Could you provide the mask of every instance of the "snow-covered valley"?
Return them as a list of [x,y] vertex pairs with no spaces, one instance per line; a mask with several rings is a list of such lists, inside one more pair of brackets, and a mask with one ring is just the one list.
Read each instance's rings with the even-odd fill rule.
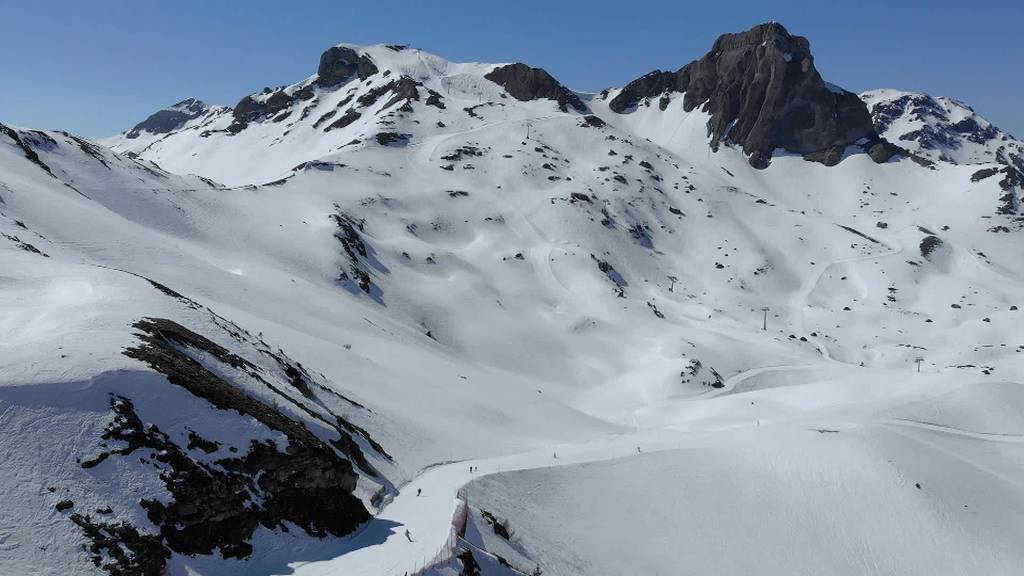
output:
[[[1015,574],[1024,560],[1017,543],[1024,534],[1024,255],[1019,248],[1022,144],[955,101],[881,90],[858,96],[821,81],[804,40],[769,24],[721,39],[702,61],[596,94],[573,93],[544,71],[521,65],[457,63],[406,46],[338,46],[325,51],[316,74],[298,83],[246,96],[233,108],[186,100],[119,135],[97,142],[61,133],[0,126],[0,494],[0,574],[485,574],[601,575],[606,574]],[[767,86],[722,55],[798,77],[798,82]],[[729,90],[731,74],[744,83],[742,99]]]

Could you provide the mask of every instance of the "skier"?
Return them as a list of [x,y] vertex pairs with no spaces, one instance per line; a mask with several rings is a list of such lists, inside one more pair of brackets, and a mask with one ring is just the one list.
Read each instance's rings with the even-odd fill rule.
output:
[[405,535],[409,542],[412,542],[410,531],[407,528],[405,531]]
[[421,494],[422,490],[423,489],[419,488],[417,490],[417,496],[419,497]]

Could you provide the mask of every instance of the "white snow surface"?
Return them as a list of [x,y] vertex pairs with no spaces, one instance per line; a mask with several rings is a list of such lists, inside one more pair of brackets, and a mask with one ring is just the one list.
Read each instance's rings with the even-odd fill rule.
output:
[[[394,458],[373,460],[384,478],[362,478],[364,500],[379,485],[394,487],[373,519],[350,537],[315,539],[298,530],[258,530],[250,558],[173,555],[170,574],[403,575],[428,564],[446,545],[461,488],[472,506],[508,519],[516,534],[508,546],[550,575],[647,573],[778,574],[1017,574],[1024,558],[1018,543],[1024,535],[1024,311],[1024,256],[1019,248],[1019,215],[1001,213],[999,178],[971,179],[980,168],[1003,166],[987,156],[981,166],[896,160],[879,165],[852,151],[834,168],[779,154],[765,171],[750,168],[739,149],[707,147],[706,113],[684,111],[677,93],[664,112],[646,102],[622,116],[606,108],[614,93],[584,99],[606,126],[592,127],[551,100],[518,101],[483,77],[494,65],[452,63],[418,50],[359,46],[380,70],[297,102],[285,118],[261,118],[233,136],[229,109],[165,135],[107,139],[101,147],[63,133],[14,130],[41,162],[0,132],[0,477],[0,574],[102,574],[82,549],[84,534],[54,504],[69,497],[80,511],[111,505],[115,518],[154,531],[137,500],[165,497],[165,488],[145,467],[123,463],[82,469],[109,418],[109,393],[129,395],[143,416],[167,430],[204,430],[243,444],[275,433],[242,417],[213,410],[121,351],[136,342],[131,324],[144,317],[169,318],[274,372],[266,352],[279,350],[317,376],[320,383],[366,407],[347,414]],[[360,107],[358,99],[404,75],[420,83],[417,100],[395,102],[390,91]],[[351,107],[361,116],[346,127],[323,131]],[[194,307],[155,288],[147,277],[194,301]],[[254,395],[267,393],[237,374],[233,381]],[[380,132],[408,135],[389,145],[376,140]],[[478,547],[501,548],[476,530]],[[433,571],[457,574],[455,561]],[[432,89],[445,108],[427,104]]]

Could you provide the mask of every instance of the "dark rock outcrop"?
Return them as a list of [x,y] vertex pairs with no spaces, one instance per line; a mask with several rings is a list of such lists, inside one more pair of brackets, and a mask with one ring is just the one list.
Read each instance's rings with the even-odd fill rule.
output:
[[[109,458],[138,456],[141,463],[156,467],[170,498],[140,500],[139,504],[159,532],[146,535],[130,524],[95,523],[87,515],[73,518],[92,542],[93,561],[112,575],[144,573],[161,574],[171,552],[189,555],[219,553],[226,558],[246,558],[254,551],[251,540],[258,527],[287,530],[293,524],[313,537],[344,536],[371,517],[360,499],[354,495],[358,477],[351,459],[363,460],[360,451],[342,425],[359,435],[365,432],[340,420],[335,426],[341,437],[328,443],[287,411],[270,404],[222,376],[221,370],[230,366],[265,384],[280,399],[302,410],[302,405],[265,379],[263,369],[202,336],[168,319],[148,318],[134,324],[140,344],[125,350],[124,355],[140,360],[166,377],[167,381],[210,403],[216,409],[237,413],[287,437],[284,447],[271,439],[251,440],[248,446],[236,446],[214,460],[207,456],[218,453],[221,443],[189,431],[187,447],[175,435],[142,418],[130,398],[111,394],[112,419],[102,434],[103,453],[80,463],[84,469],[97,467]],[[289,383],[307,398],[313,395],[305,370],[278,357]],[[203,352],[221,365],[216,372],[188,354],[188,350]],[[146,570],[122,571],[140,565]],[[205,455],[198,458],[194,448]],[[104,558],[115,560],[104,564]]]
[[317,84],[322,87],[331,87],[346,81],[355,74],[360,80],[364,80],[370,76],[377,73],[378,69],[371,59],[365,54],[359,54],[353,49],[342,46],[334,46],[322,53],[317,73],[318,75]]
[[877,138],[864,145],[864,148],[872,159],[877,163],[884,163],[895,157],[903,157],[907,156],[906,150],[889,142],[883,138]]
[[678,73],[655,70],[629,83],[613,98],[609,104],[610,109],[618,113],[624,113],[645,99],[657,97],[672,92],[681,92],[685,90],[685,86],[680,88],[678,81]]
[[57,178],[48,165],[44,163],[37,153],[30,144],[30,140],[22,137],[22,133],[0,123],[0,134],[10,138],[22,151],[25,157],[52,177]]
[[[290,92],[283,88],[272,92],[268,88],[261,94],[250,95],[243,98],[233,109],[233,122],[226,130],[231,134],[237,134],[246,128],[250,122],[273,116],[292,107],[295,102],[312,100],[316,96],[315,87],[326,88],[334,87],[356,76],[362,81],[379,71],[368,55],[358,53],[350,47],[336,46],[328,49],[321,56],[315,81]],[[283,119],[283,115],[276,120]]]
[[1000,205],[996,212],[1005,215],[1015,214],[1019,213],[1021,206],[1021,194],[1024,189],[1024,175],[1013,166],[1006,166],[999,172],[1006,175],[1000,180],[999,184],[1004,193],[1000,198]]
[[987,168],[976,171],[971,177],[971,182],[978,182],[994,175],[999,172],[999,168],[991,167],[993,168]]
[[141,122],[135,125],[124,137],[131,139],[138,138],[142,132],[148,132],[152,134],[165,134],[173,131],[181,127],[186,123],[202,116],[210,111],[210,107],[203,102],[194,98],[188,98],[177,103],[166,109],[161,110],[151,115]]
[[[329,125],[324,130],[325,133],[333,129],[343,128],[351,124],[360,118],[361,114],[349,108],[343,116]],[[315,123],[313,127],[317,127]]]
[[[366,233],[364,220],[347,213],[336,204],[336,213],[331,216],[337,225],[334,236],[342,245],[347,261],[347,271],[343,268],[337,280],[353,292],[357,289],[379,302],[383,304],[381,288],[373,280],[371,273],[387,274],[389,270],[377,257]],[[376,135],[376,141],[382,145],[402,145],[408,141],[409,134],[381,133]]]
[[931,256],[936,249],[942,246],[943,243],[941,239],[933,235],[927,235],[921,240],[919,247],[922,258],[931,259]]
[[114,576],[136,575],[141,576],[162,576],[166,574],[165,567],[171,556],[158,537],[141,533],[136,527],[124,522],[106,522],[94,519],[89,515],[73,514],[70,519],[82,528],[84,535],[90,542],[89,548],[90,558],[94,565]]
[[375,140],[380,144],[386,146],[402,146],[406,145],[411,137],[410,134],[391,132],[381,132],[375,135]]
[[500,85],[513,97],[521,101],[530,101],[538,99],[551,99],[557,102],[560,110],[567,111],[570,106],[578,112],[585,113],[589,110],[581,99],[574,93],[563,86],[546,71],[540,68],[533,68],[521,63],[516,63],[495,68],[483,76],[488,80]]
[[[229,133],[236,134],[246,128],[250,122],[275,115],[282,111],[290,108],[295,102],[309,100],[315,97],[312,85],[307,85],[289,92],[282,88],[272,92],[267,89],[263,94],[246,96],[235,106],[232,113],[234,121],[227,129]],[[262,97],[269,92],[269,97]]]
[[[845,147],[863,140],[877,142],[878,138],[865,105],[858,96],[826,83],[815,69],[807,38],[791,35],[779,23],[766,23],[742,33],[722,35],[708,54],[675,72],[652,72],[630,83],[608,104],[614,112],[624,113],[645,99],[665,96],[673,92],[684,93],[683,106],[687,112],[701,106],[710,114],[708,130],[713,150],[725,141],[739,145],[755,167],[766,167],[776,147],[802,154],[811,154],[827,163],[837,161]],[[668,99],[662,97],[658,105],[664,110],[668,104]],[[879,149],[875,156],[883,157],[886,149]]]
[[408,76],[402,76],[398,81],[389,84],[390,89],[394,95],[383,107],[383,109],[389,108],[394,105],[404,100],[407,104],[410,101],[419,101],[420,97],[417,87],[422,85]]

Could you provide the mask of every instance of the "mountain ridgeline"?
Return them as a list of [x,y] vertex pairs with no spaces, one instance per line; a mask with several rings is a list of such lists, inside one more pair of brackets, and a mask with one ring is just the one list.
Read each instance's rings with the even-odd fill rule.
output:
[[[862,98],[822,79],[816,68],[807,38],[791,35],[782,25],[772,21],[744,32],[720,36],[706,55],[672,72],[656,70],[640,77],[618,90],[605,90],[596,98],[607,99],[607,109],[622,116],[654,100],[663,112],[672,103],[671,94],[681,94],[683,111],[700,110],[708,114],[707,131],[710,149],[717,150],[722,144],[740,147],[754,168],[765,168],[778,150],[803,155],[806,159],[831,166],[841,161],[850,146],[869,154],[878,163],[911,154],[881,137]],[[352,79],[363,84],[373,77],[392,75],[393,70],[382,70],[369,53],[354,46],[338,45],[323,52],[315,76],[304,82],[245,96],[229,111],[232,122],[219,130],[202,132],[207,136],[217,131],[232,135],[242,132],[253,122],[268,121],[278,124],[298,114],[307,118],[321,91],[345,88]],[[506,94],[520,101],[552,100],[562,113],[590,114],[589,95],[574,93],[543,69],[517,63],[492,67],[481,76],[504,89]],[[162,136],[210,113],[210,107],[191,98],[156,113],[124,135],[134,140],[143,131]],[[379,89],[378,93],[393,93],[393,101],[419,100],[421,83],[405,74]],[[362,116],[354,107],[339,116],[329,113],[320,119],[329,129],[347,126]],[[428,102],[439,102],[441,94],[431,91]],[[393,52],[407,50],[406,46],[386,45]],[[364,94],[357,105],[376,98]]]

